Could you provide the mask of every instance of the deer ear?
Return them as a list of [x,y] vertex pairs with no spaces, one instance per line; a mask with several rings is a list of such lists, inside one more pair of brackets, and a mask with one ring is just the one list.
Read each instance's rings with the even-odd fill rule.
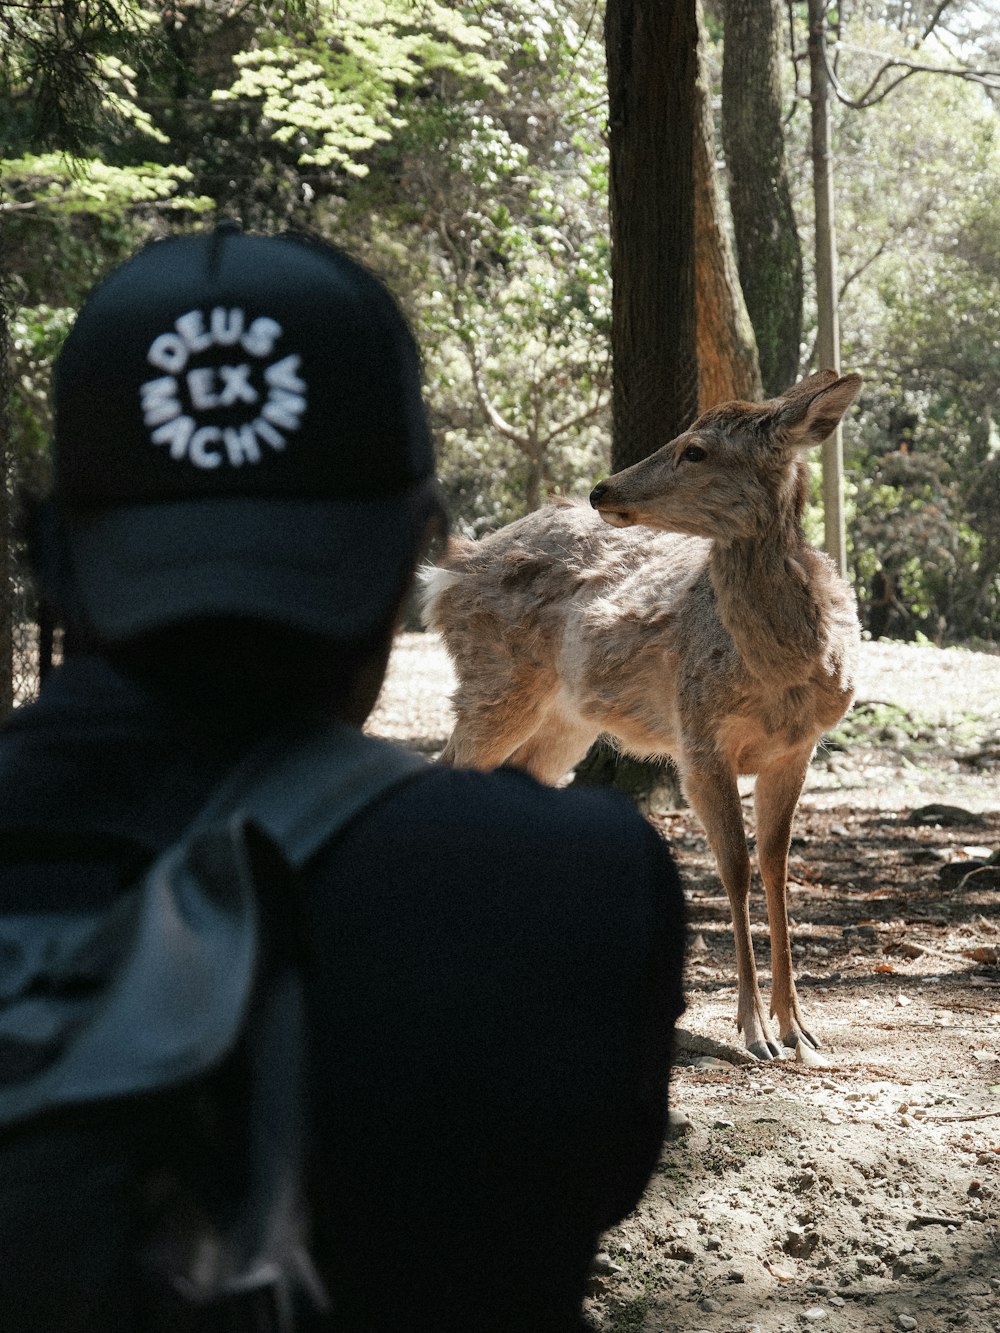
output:
[[781,405],[775,415],[775,425],[786,434],[786,443],[795,448],[808,448],[821,443],[831,435],[860,390],[862,379],[858,374],[830,378],[833,373],[826,371],[810,377],[784,395]]

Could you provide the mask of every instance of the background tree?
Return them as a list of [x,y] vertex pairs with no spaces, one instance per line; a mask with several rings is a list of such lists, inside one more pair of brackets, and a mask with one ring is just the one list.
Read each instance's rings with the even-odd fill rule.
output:
[[770,396],[780,393],[798,379],[802,333],[803,271],[801,247],[786,168],[783,120],[782,60],[783,0],[725,0],[721,127],[741,287],[756,337],[763,392]]
[[[139,51],[146,37],[137,6],[127,0],[97,0],[82,6],[60,4],[53,0],[38,0],[30,5],[0,0],[0,104],[3,108],[4,139],[0,149],[6,157],[31,142],[37,148],[55,148],[71,153],[83,150],[98,126],[114,123],[133,110],[123,91],[131,72],[124,59]],[[27,201],[11,199],[8,174],[0,164],[0,386],[0,674],[0,718],[13,706],[15,691],[15,642],[27,617],[22,601],[23,581],[13,559],[15,545],[12,527],[13,497],[17,473],[17,451],[12,429],[12,317],[17,294],[17,249],[11,237],[10,220]]]
[[[166,9],[155,0],[77,5],[61,30],[62,5],[0,3],[0,122],[4,127],[0,219],[10,280],[10,446],[19,468],[42,475],[47,455],[49,365],[85,291],[136,243],[228,214],[264,231],[302,224],[344,245],[389,279],[421,332],[428,400],[452,513],[463,531],[487,532],[552,494],[583,494],[632,441],[621,428],[609,461],[611,304],[607,95],[602,0],[499,0],[490,6],[410,0],[250,0],[240,5],[194,0]],[[897,558],[908,632],[955,638],[995,635],[1000,618],[1000,499],[997,489],[1000,276],[996,260],[997,92],[987,73],[996,39],[973,0],[912,0],[890,6],[858,1],[829,11],[830,123],[837,156],[840,271],[838,290],[845,360],[866,375],[865,395],[845,428],[848,562],[862,601],[881,562]],[[695,81],[693,156],[695,371],[687,360],[689,413],[719,397],[752,396],[755,371],[721,188],[728,184],[738,214],[737,181],[715,171],[720,75],[742,45],[725,32],[723,0],[706,0],[709,71]],[[787,175],[803,253],[816,249],[805,110],[805,3],[793,2],[782,38]],[[656,356],[682,370],[685,364],[643,333],[622,353],[634,422],[646,395],[655,424],[638,451],[661,444],[686,414],[669,408]],[[657,268],[678,249],[659,221],[648,233],[669,237],[630,269],[653,311],[683,342],[693,297],[666,296]],[[651,141],[634,208],[666,219],[683,202],[678,178],[655,161],[678,123],[672,109]],[[668,109],[673,57],[647,71],[648,38],[631,36],[619,49]],[[811,262],[804,270],[802,369],[815,364],[816,288]],[[627,12],[659,41],[669,5],[613,5],[608,30]],[[645,112],[635,88],[617,92],[611,135]],[[77,81],[61,114],[55,70],[72,71]],[[765,171],[754,168],[755,215],[763,211]],[[650,198],[654,176],[674,197]],[[726,82],[720,116],[738,96]]]
[[686,427],[698,412],[698,387],[695,309],[694,199],[694,142],[696,133],[699,30],[695,0],[685,0],[666,6],[655,0],[608,0],[605,23],[608,71],[612,285],[613,406],[612,471],[644,458]]
[[755,400],[760,397],[762,388],[756,339],[739,276],[716,159],[711,75],[700,0],[696,6],[699,69],[695,93],[694,157],[695,296],[696,344],[699,385],[699,412],[731,399]]
[[[699,405],[696,306],[695,199],[695,139],[705,131],[699,92],[699,9],[695,0],[665,6],[657,0],[608,0],[605,23],[608,76],[612,282],[613,418],[611,465],[614,472],[647,456],[691,424]],[[663,794],[674,804],[680,795],[675,773],[664,765],[624,760],[600,742],[577,769],[576,781],[585,784],[614,784],[644,802]]]
[[[831,142],[829,58],[827,51],[827,0],[808,0],[808,43],[810,74],[811,148],[815,231],[815,266],[818,368],[840,371],[841,361],[839,310],[837,293],[838,259],[835,224],[833,167]],[[822,447],[824,548],[842,575],[847,575],[846,526],[844,511],[843,427],[839,423]]]

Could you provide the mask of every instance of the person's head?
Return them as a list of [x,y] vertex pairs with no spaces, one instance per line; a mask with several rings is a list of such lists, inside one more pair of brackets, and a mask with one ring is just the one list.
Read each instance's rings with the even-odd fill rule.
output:
[[[327,671],[341,691],[360,664],[382,656],[428,535],[444,522],[421,391],[418,348],[392,296],[371,273],[331,246],[296,235],[252,236],[226,225],[214,231],[152,243],[111,273],[86,301],[56,363],[53,495],[35,523],[38,580],[72,633],[137,668],[196,676],[269,677],[268,658],[297,656],[316,688]],[[304,687],[302,678],[286,682],[290,696]]]

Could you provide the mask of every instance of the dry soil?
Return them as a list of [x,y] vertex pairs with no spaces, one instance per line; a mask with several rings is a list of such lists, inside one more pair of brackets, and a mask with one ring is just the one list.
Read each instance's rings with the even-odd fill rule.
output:
[[[983,865],[1000,847],[1000,656],[875,642],[864,646],[862,679],[854,712],[816,757],[796,822],[791,869],[791,904],[800,997],[828,1064],[816,1068],[791,1061],[743,1063],[734,1027],[735,995],[728,909],[699,826],[689,810],[652,813],[681,865],[692,914],[685,1041],[673,1079],[674,1132],[638,1211],[606,1238],[594,1275],[587,1317],[600,1333],[712,1333],[916,1329],[1000,1332],[1000,866]],[[434,754],[450,729],[451,666],[434,635],[403,635],[370,729]],[[757,892],[755,943],[764,986],[769,960],[761,897]]]

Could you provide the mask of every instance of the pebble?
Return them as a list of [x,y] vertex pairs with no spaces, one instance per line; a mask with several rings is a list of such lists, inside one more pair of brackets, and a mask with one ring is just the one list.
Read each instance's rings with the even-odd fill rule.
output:
[[689,1133],[693,1130],[693,1123],[688,1115],[678,1108],[670,1107],[668,1111],[668,1137],[673,1138],[680,1137]]
[[625,1272],[624,1268],[615,1262],[607,1252],[599,1252],[594,1258],[592,1265],[592,1272],[605,1275],[619,1275]]
[[705,1244],[707,1250],[712,1251],[719,1251],[722,1247],[722,1238],[717,1235],[710,1235],[706,1237]]
[[705,1312],[712,1313],[721,1311],[723,1307],[721,1303],[710,1297],[706,1296],[699,1301],[699,1308]]
[[904,1330],[915,1330],[918,1326],[917,1320],[913,1317],[907,1314],[900,1314],[897,1318],[897,1323],[900,1328]]
[[802,1318],[807,1321],[812,1322],[818,1322],[826,1318],[828,1314],[827,1310],[820,1306],[815,1306],[807,1308],[803,1313]]

